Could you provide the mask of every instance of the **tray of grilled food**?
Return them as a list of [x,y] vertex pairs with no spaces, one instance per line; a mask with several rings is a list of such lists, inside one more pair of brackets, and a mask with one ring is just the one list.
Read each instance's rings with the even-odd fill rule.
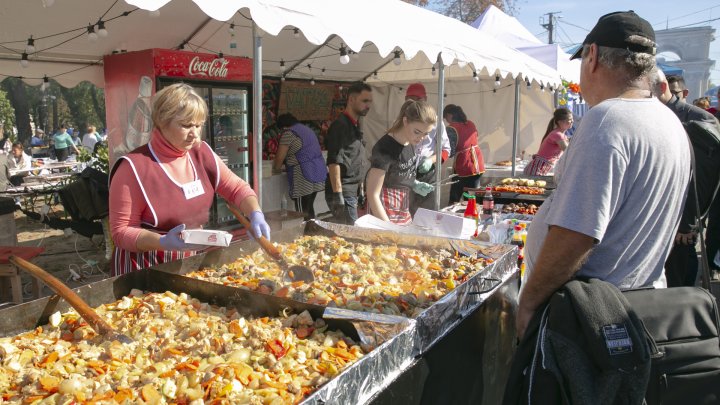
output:
[[310,269],[314,276],[312,281],[292,281],[287,279],[286,271],[250,241],[196,259],[191,263],[157,265],[158,270],[180,273],[187,277],[240,289],[273,298],[320,306],[332,311],[357,312],[356,318],[375,320],[382,315],[416,320],[417,335],[415,356],[425,352],[478,306],[516,270],[517,250],[512,246],[487,244],[482,242],[402,234],[310,220],[305,226],[273,237],[288,266],[299,265]]
[[412,363],[413,321],[386,320],[381,324],[354,319],[334,319],[323,316],[324,308],[315,305],[253,294],[234,288],[149,269],[79,287],[76,292],[91,305],[101,317],[129,340],[122,342],[97,334],[63,299],[53,296],[0,310],[0,403],[147,403],[151,404],[174,403],[196,404],[211,403],[284,404],[289,403],[327,404],[363,403],[384,388],[386,376],[400,373]]

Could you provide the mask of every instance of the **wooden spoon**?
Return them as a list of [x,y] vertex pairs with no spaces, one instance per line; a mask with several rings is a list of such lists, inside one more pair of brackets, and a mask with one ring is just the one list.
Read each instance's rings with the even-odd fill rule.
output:
[[73,307],[84,320],[100,335],[105,337],[110,340],[116,340],[122,343],[132,343],[132,339],[124,335],[119,333],[96,313],[84,300],[62,282],[41,268],[17,256],[11,255],[9,261],[20,268],[28,272],[41,280]]
[[277,262],[283,271],[283,281],[288,282],[302,281],[308,283],[315,281],[314,275],[311,269],[305,266],[299,265],[289,266],[283,257],[280,251],[276,248],[274,244],[261,235],[255,235],[253,231],[250,223],[246,217],[241,212],[227,202],[227,207],[254,238],[259,243],[261,247],[271,258]]

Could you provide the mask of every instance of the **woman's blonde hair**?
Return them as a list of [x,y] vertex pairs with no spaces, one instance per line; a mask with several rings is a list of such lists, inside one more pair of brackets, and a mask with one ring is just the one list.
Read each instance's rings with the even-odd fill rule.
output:
[[151,118],[155,127],[163,127],[170,123],[173,119],[177,119],[181,122],[185,123],[198,122],[204,122],[208,113],[208,109],[204,99],[189,85],[184,83],[177,83],[161,89],[153,98]]
[[437,115],[435,110],[431,105],[424,101],[420,100],[407,100],[402,106],[398,115],[392,126],[388,129],[387,133],[394,133],[401,129],[404,125],[403,118],[407,118],[408,123],[415,122],[421,122],[428,125],[437,123]]

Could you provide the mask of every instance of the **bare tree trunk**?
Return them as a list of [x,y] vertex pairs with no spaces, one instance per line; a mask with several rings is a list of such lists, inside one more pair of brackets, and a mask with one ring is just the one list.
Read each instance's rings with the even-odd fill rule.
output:
[[18,141],[24,143],[29,142],[31,136],[30,116],[30,112],[27,100],[27,96],[23,82],[19,79],[15,78],[8,78],[2,82],[3,88],[7,91],[7,96],[15,112],[15,119],[18,132]]
[[102,127],[105,128],[106,126],[106,117],[104,105],[104,101],[103,100],[102,105],[98,99],[98,89],[92,87],[91,91],[92,103],[97,116],[101,119],[102,123]]

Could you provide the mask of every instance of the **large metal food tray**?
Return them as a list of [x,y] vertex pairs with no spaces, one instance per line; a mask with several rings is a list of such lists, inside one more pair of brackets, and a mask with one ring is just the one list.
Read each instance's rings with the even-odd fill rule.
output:
[[[347,239],[374,244],[394,244],[423,249],[443,248],[474,252],[480,251],[496,260],[482,271],[475,274],[425,310],[416,319],[416,334],[413,344],[412,356],[421,356],[473,311],[514,273],[517,265],[517,248],[509,245],[493,245],[481,242],[396,233],[391,231],[377,230],[317,221],[309,221],[304,226],[273,233],[273,240],[277,242],[289,242],[303,235],[314,235],[339,236]],[[159,265],[155,269],[182,275],[206,267],[227,264],[258,249],[255,241],[244,241],[225,248],[211,251],[181,261]],[[358,319],[373,319],[373,314],[358,313]],[[249,293],[265,296],[269,300],[280,300],[281,298],[254,292]]]
[[[317,306],[278,298],[153,270],[145,270],[107,279],[78,288],[76,292],[93,307],[114,301],[128,294],[134,288],[152,292],[171,291],[175,293],[184,292],[197,299],[216,305],[236,308],[241,314],[255,316],[275,316],[286,307],[298,312],[307,310],[316,318],[322,316],[324,308]],[[413,321],[397,325],[399,332],[343,371],[304,400],[303,404],[335,404],[364,403],[386,387],[389,381],[409,367],[413,360],[411,354],[414,335]],[[0,336],[9,336],[18,334],[48,323],[48,317],[57,310],[64,312],[71,307],[56,295],[0,310]],[[373,329],[373,324],[366,322],[352,322],[345,320],[325,319],[331,329],[340,330],[357,341],[359,329]]]

